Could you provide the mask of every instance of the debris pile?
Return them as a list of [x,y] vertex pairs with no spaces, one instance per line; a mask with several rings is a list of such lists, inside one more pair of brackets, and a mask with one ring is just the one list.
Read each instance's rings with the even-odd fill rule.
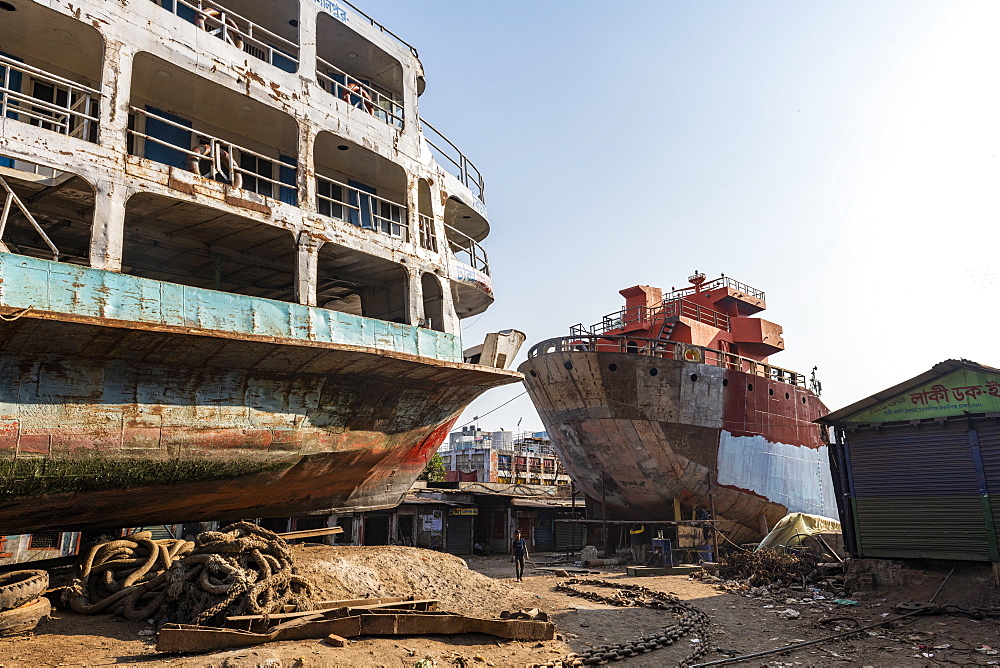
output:
[[158,626],[168,623],[204,625],[220,623],[228,616],[246,614],[269,614],[281,611],[287,603],[306,610],[313,595],[310,582],[295,572],[292,555],[285,542],[275,534],[250,523],[238,522],[220,531],[200,533],[194,542],[179,540],[152,541],[150,532],[140,532],[123,539],[99,543],[90,548],[82,560],[80,575],[63,593],[64,603],[81,614],[117,612],[129,620],[153,619]]
[[728,580],[739,580],[752,587],[771,585],[781,585],[804,584],[819,578],[820,571],[815,561],[797,554],[788,554],[769,549],[763,549],[756,551],[739,551],[720,558],[717,573],[719,577]]

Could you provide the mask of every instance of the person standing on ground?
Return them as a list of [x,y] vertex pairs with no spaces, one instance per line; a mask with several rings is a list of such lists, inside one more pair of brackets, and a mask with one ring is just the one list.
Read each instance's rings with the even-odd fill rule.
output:
[[516,573],[516,581],[521,583],[523,576],[525,559],[528,559],[528,551],[526,541],[521,535],[520,530],[515,530],[514,537],[511,546],[511,562],[515,563]]

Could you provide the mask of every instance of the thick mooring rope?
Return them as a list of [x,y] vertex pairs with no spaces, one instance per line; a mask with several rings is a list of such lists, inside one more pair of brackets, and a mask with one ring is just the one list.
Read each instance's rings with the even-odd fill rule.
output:
[[80,577],[67,589],[63,599],[76,611],[85,614],[116,611],[129,620],[152,619],[159,625],[170,622],[203,625],[221,625],[227,616],[250,614],[271,614],[279,611],[287,604],[297,605],[300,610],[309,609],[312,587],[308,581],[295,573],[292,556],[285,542],[275,534],[251,523],[239,522],[217,532],[203,532],[194,541],[152,541],[147,532],[93,546],[82,561]]

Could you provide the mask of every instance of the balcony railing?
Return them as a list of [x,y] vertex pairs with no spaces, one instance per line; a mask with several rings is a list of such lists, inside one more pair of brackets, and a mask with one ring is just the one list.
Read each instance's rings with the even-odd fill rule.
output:
[[[133,115],[157,121],[192,134],[199,139],[199,144],[193,149],[189,146],[176,144],[135,129],[128,130],[130,135],[173,149],[186,156],[185,161],[188,170],[199,175],[240,188],[251,190],[270,197],[277,193],[287,192],[289,196],[280,198],[294,201],[297,190],[295,175],[296,167],[200,131],[140,108],[129,107]],[[262,165],[271,165],[270,171],[273,176],[273,166],[278,165],[292,174],[286,183],[263,173]],[[256,170],[243,168],[244,158],[255,158],[247,161],[257,166]]]
[[458,261],[486,274],[490,276],[488,257],[484,249],[476,241],[449,225],[445,224],[449,247],[452,253]]
[[389,236],[409,241],[409,230],[407,222],[407,210],[405,206],[338,181],[317,175],[317,207],[320,214],[335,218],[366,229],[371,229]]
[[418,214],[419,236],[419,242],[421,247],[436,253],[438,250],[438,246],[436,234],[432,217],[422,214]]
[[199,27],[222,40],[231,44],[251,55],[286,71],[293,72],[297,70],[299,53],[298,45],[254,23],[220,4],[207,0],[175,0],[161,6],[184,19],[192,22]]
[[803,388],[807,387],[805,375],[779,367],[715,349],[670,341],[625,335],[585,335],[552,338],[534,345],[528,352],[529,358],[556,352],[607,352],[646,355],[663,359],[702,363],[731,370],[739,371]]
[[[66,135],[93,142],[97,142],[98,112],[101,93],[97,90],[44,71],[0,54],[0,117],[13,119]],[[50,100],[44,100],[21,92],[21,87],[38,89],[38,82],[51,90]],[[37,85],[25,86],[30,82]]]
[[317,77],[322,87],[334,96],[343,100],[352,106],[362,109],[385,122],[398,128],[403,128],[403,105],[371,85],[351,76],[339,68],[317,57]]
[[667,294],[664,298],[665,301],[688,296],[700,292],[704,292],[723,287],[731,288],[748,296],[763,301],[765,300],[765,293],[762,291],[728,277],[723,276],[703,284],[697,290],[693,287],[675,290]]
[[467,158],[457,146],[425,120],[421,118],[420,123],[427,141],[435,153],[436,157],[443,158],[443,167],[461,181],[481,201],[485,203],[484,182],[482,175],[472,162]]
[[702,305],[682,299],[673,299],[655,307],[637,306],[623,309],[604,316],[601,321],[587,328],[581,325],[571,326],[571,334],[588,335],[598,335],[622,328],[635,323],[651,323],[667,318],[682,317],[698,321],[726,331],[731,330],[731,321],[728,315]]
[[[376,28],[381,32],[391,37],[400,44],[406,47],[416,57],[418,57],[418,53],[415,47],[412,46],[373,19],[363,11],[358,8],[348,0],[338,0],[351,8],[370,23],[370,25]],[[345,16],[338,16],[339,19],[346,21],[346,13]]]

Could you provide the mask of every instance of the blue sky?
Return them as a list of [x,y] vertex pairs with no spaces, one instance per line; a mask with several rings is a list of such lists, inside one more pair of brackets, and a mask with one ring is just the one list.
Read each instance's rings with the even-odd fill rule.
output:
[[[713,277],[723,273],[766,291],[769,308],[761,316],[783,325],[787,350],[772,357],[772,363],[805,372],[818,365],[826,404],[833,410],[924,371],[939,360],[961,357],[1000,367],[997,272],[1000,120],[1000,3],[992,2],[503,2],[389,0],[361,7],[419,49],[428,84],[419,112],[463,149],[485,175],[492,231],[487,241],[498,301],[483,316],[465,321],[465,346],[475,345],[486,332],[513,326],[527,333],[529,345],[620,308],[618,290],[633,285],[681,286],[695,268]],[[482,428],[543,428],[527,396],[479,421]],[[521,393],[520,385],[489,392],[469,408],[460,424]]]

